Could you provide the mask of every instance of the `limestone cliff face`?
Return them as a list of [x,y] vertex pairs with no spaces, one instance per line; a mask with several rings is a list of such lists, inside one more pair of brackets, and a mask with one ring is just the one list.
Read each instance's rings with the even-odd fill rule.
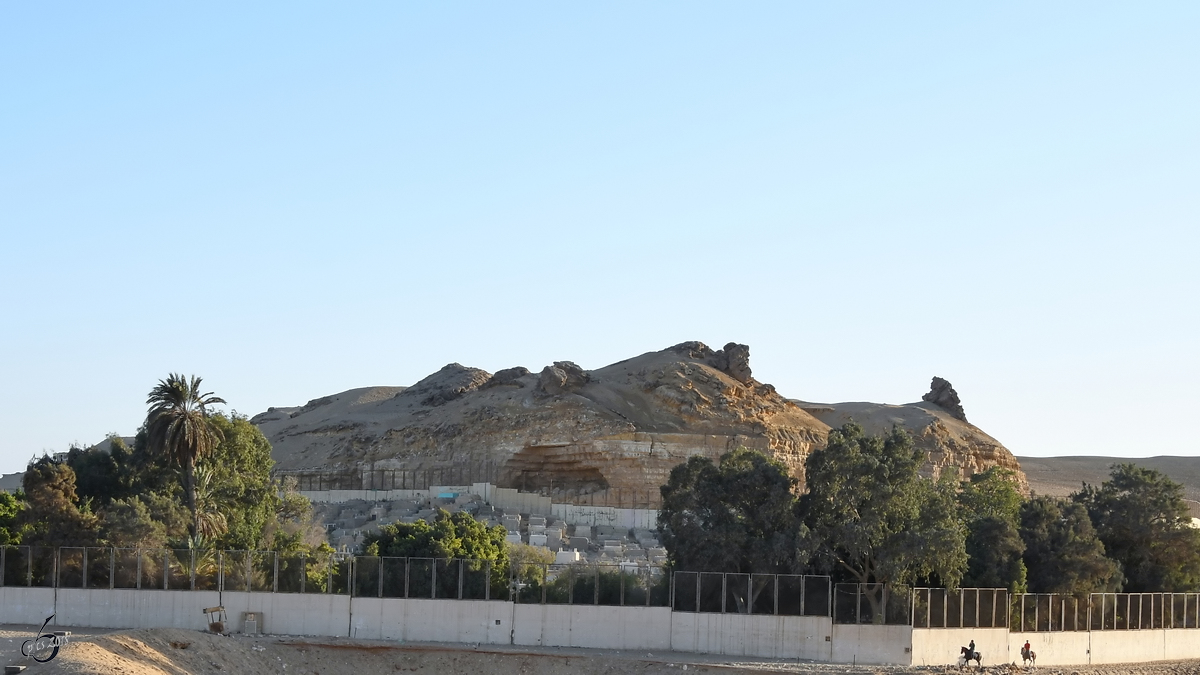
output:
[[[731,343],[716,351],[699,342],[688,342],[588,372],[570,361],[556,362],[535,373],[519,366],[492,374],[452,363],[410,387],[378,387],[357,389],[318,399],[300,408],[273,408],[252,419],[270,439],[279,469],[353,472],[368,469],[420,470],[453,468],[458,475],[551,495],[558,501],[585,503],[604,492],[607,503],[654,504],[671,468],[696,454],[714,458],[738,446],[759,448],[779,458],[801,479],[806,454],[824,445],[831,424],[838,424],[839,407],[792,402],[751,376],[748,346]],[[916,405],[928,416],[905,424],[931,452],[931,474],[951,464],[973,472],[995,464],[1019,469],[1013,456],[999,443],[929,402]]]

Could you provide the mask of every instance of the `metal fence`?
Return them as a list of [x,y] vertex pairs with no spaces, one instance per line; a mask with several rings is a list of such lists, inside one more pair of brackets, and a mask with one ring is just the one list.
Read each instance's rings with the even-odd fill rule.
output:
[[910,624],[910,612],[912,592],[909,587],[878,584],[838,583],[833,587],[833,606],[832,615],[834,623],[843,624],[873,624],[906,625]]
[[[487,483],[542,495],[549,493],[537,486],[554,486],[553,478],[537,472],[506,473],[502,466],[488,462],[481,464],[462,464],[422,469],[368,469],[356,471],[274,471],[274,478],[295,478],[297,490],[304,491],[350,490],[384,491],[393,490],[411,490],[424,491],[436,486],[467,486],[476,483]],[[658,509],[661,505],[661,494],[658,488],[635,489],[619,488],[605,488],[555,498],[571,504],[617,508]]]
[[1130,630],[1173,628],[1200,628],[1200,593],[1096,593],[1084,598],[1053,594],[1022,594],[1014,596],[1011,629],[1027,632]]
[[998,628],[1008,626],[1009,594],[1006,589],[988,588],[960,588],[953,591],[942,588],[915,588],[912,595],[912,626],[919,628]]
[[670,594],[672,610],[683,612],[730,613],[801,616],[806,615],[830,616],[830,576],[694,572],[680,571],[672,573]]
[[464,486],[476,483],[497,483],[500,468],[495,463],[489,462],[481,465],[463,464],[422,469],[367,469],[355,471],[275,471],[273,475],[280,478],[291,477],[296,480],[299,491],[347,490],[426,490],[434,486]]
[[339,553],[317,556],[285,555],[272,551],[149,549],[10,546],[0,548],[0,586],[114,589],[209,590],[261,592],[350,594],[356,597],[505,600],[523,603],[669,606],[669,575],[656,566],[523,563],[518,561],[502,567],[480,560],[355,556]]

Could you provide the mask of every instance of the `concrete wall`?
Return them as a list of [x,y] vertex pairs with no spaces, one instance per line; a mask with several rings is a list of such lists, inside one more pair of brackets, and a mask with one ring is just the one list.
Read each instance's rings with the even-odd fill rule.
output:
[[911,665],[918,666],[933,665],[948,665],[956,663],[962,647],[967,646],[973,639],[976,644],[976,650],[982,654],[983,665],[993,665],[1012,662],[1014,658],[1019,661],[1019,648],[1021,643],[1017,645],[1015,653],[1011,649],[1008,629],[1002,628],[932,629],[913,628],[912,633],[912,657]]
[[257,593],[224,591],[221,595],[221,602],[225,606],[229,619],[229,630],[239,632],[243,630],[244,612],[255,612],[259,614],[259,632],[275,634],[338,636],[348,636],[350,628],[350,597],[345,595],[325,594]]
[[657,519],[658,511],[654,509],[626,509],[610,507],[574,505],[570,504],[552,504],[552,516],[571,524],[596,526],[601,525],[607,525],[628,528],[637,528],[653,530],[657,528]]
[[403,642],[450,642],[496,644],[510,644],[512,628],[513,604],[502,601],[452,601],[425,599],[398,599],[354,598],[351,604],[350,635],[357,638],[368,639],[395,640]]
[[514,624],[513,644],[528,645],[669,651],[672,647],[672,613],[669,608],[647,607],[620,607],[573,605],[519,605],[514,605]]
[[832,624],[829,617],[801,617],[677,612],[670,616],[672,650],[690,652],[783,659],[801,659],[827,661],[832,659],[832,642],[826,640],[832,636]]
[[907,626],[849,625],[834,624],[832,632],[832,655],[830,660],[837,663],[844,663],[882,665],[911,665],[912,628]]
[[1200,629],[1172,629],[1164,631],[1164,658],[1168,660],[1191,659],[1200,658]]
[[1020,661],[1019,648],[1028,637],[1041,665],[1103,664],[1200,658],[1200,629],[1032,633],[1010,633],[1005,629],[913,629],[906,626],[832,625],[830,618],[672,612],[669,608],[574,605],[519,605],[504,601],[353,598],[343,595],[115,589],[61,589],[0,586],[0,623],[36,624],[56,612],[56,626],[125,628],[164,627],[203,629],[208,624],[203,608],[223,604],[228,614],[227,630],[242,632],[246,612],[259,613],[259,631],[272,634],[337,636],[406,641],[533,645],[655,651],[675,651],[877,665],[945,665],[954,663],[961,647],[974,638],[987,666]]
[[[1091,633],[1085,632],[1058,632],[1018,633],[1014,632],[1010,634],[1010,662],[1022,663],[1020,650],[1026,640],[1030,641],[1031,648],[1037,655],[1037,664],[1050,666],[1086,664],[1090,663]],[[1106,640],[1110,632],[1099,633]]]
[[0,588],[0,623],[19,624],[33,624],[40,625],[45,618],[55,613],[55,588],[35,588],[6,586]]
[[60,626],[123,628],[167,627],[200,630],[207,629],[208,620],[202,609],[220,604],[220,594],[215,591],[181,591],[114,589],[78,589],[60,588],[57,595],[55,623]]
[[551,499],[535,493],[520,492],[516,489],[498,488],[489,483],[475,483],[468,486],[432,486],[427,490],[342,490],[300,491],[302,495],[314,502],[333,503],[342,503],[355,500],[384,501],[423,499],[445,492],[479,495],[487,502],[506,511],[552,516],[570,524],[591,525],[609,525],[628,528],[656,529],[657,525],[657,509],[626,509],[610,507],[552,503]]

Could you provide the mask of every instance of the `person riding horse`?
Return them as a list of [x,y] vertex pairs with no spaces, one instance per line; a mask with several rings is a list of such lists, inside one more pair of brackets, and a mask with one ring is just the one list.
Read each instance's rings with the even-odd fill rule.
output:
[[1031,648],[1029,641],[1027,640],[1021,650],[1021,656],[1025,665],[1032,663],[1036,664],[1036,655]]

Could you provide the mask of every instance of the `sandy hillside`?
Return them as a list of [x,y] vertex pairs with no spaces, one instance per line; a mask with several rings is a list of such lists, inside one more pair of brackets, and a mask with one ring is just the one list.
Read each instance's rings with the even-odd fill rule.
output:
[[[736,660],[705,656],[666,653],[457,645],[400,645],[396,643],[326,638],[230,637],[173,629],[124,631],[80,636],[48,664],[32,664],[26,673],[48,675],[53,673],[142,675],[212,673],[312,675],[344,673],[379,675],[406,672],[421,675],[592,675],[728,675],[736,673],[790,672],[801,673],[917,673],[958,672],[956,668],[938,667],[911,668]],[[1154,673],[1180,674],[1200,672],[1200,661],[1100,667],[1040,668],[1037,672],[1049,675],[1060,673],[1092,673],[1108,675]],[[5,665],[30,662],[15,652],[25,632],[0,630],[0,651]],[[984,672],[1000,673],[1018,670],[1005,664],[983,668]]]
[[1193,517],[1200,517],[1200,457],[1162,456],[1136,459],[1092,456],[1068,456],[1064,457],[1017,457],[1026,474],[1030,488],[1039,495],[1065,496],[1080,489],[1083,483],[1100,486],[1109,476],[1111,465],[1119,463],[1131,463],[1161,472],[1184,487],[1184,496],[1189,502]]

